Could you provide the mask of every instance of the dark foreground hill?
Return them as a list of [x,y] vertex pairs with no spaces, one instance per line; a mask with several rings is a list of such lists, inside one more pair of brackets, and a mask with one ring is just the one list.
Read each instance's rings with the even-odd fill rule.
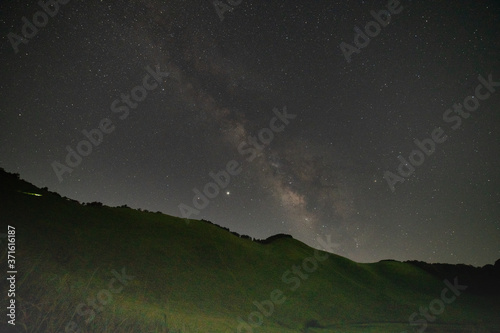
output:
[[[1,285],[2,314],[0,318],[0,332],[147,332],[404,332],[500,332],[499,262],[480,268],[463,265],[434,265],[418,262],[383,261],[371,264],[360,264],[330,253],[316,251],[291,237],[281,235],[260,243],[237,235],[205,221],[186,220],[158,213],[143,212],[125,207],[111,208],[96,203],[84,205],[19,180],[17,176],[0,171],[0,233],[6,234],[8,225],[15,227],[15,298],[8,292],[13,286],[3,277]],[[8,238],[0,238],[2,273],[6,272]],[[8,303],[15,299],[15,326],[8,324]]]

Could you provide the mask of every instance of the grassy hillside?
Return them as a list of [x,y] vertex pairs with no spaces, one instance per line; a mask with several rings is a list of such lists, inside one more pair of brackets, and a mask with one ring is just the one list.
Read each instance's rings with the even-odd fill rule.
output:
[[[479,270],[468,267],[440,267],[436,270],[422,264],[385,261],[372,264],[359,264],[339,256],[318,252],[325,260],[312,260],[315,250],[290,237],[279,237],[265,244],[239,237],[215,225],[202,221],[186,220],[162,214],[102,206],[98,204],[84,205],[39,188],[20,180],[14,175],[0,171],[0,233],[5,233],[9,224],[16,229],[16,331],[24,332],[238,332],[239,317],[248,322],[250,317],[259,320],[257,303],[264,304],[260,311],[262,324],[253,326],[252,332],[400,332],[422,327],[409,325],[409,316],[441,295],[444,277],[451,279],[467,271],[468,288],[427,326],[426,332],[500,332],[498,288],[489,293],[479,292],[471,284],[496,285],[498,276],[498,265]],[[7,307],[7,281],[2,279],[1,289],[2,309]],[[1,243],[2,272],[6,270],[6,238]],[[0,332],[14,328],[7,324],[8,316],[0,316]],[[301,268],[301,275],[292,273],[293,267],[304,264],[310,273]],[[269,308],[269,299],[279,300]],[[240,332],[251,332],[241,326]]]

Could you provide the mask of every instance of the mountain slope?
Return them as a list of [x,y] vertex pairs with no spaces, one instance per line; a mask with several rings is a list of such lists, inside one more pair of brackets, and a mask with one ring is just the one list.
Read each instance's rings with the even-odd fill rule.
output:
[[[278,237],[265,244],[237,236],[211,223],[193,220],[188,221],[158,213],[143,212],[124,207],[112,208],[95,203],[84,205],[19,180],[17,176],[0,171],[0,232],[6,232],[8,224],[16,228],[16,283],[16,329],[21,332],[73,332],[79,329],[83,332],[238,332],[282,332],[398,332],[424,327],[422,320],[409,326],[409,316],[441,297],[445,278],[452,282],[456,276],[460,284],[467,280],[468,290],[464,291],[429,323],[427,331],[472,332],[482,329],[486,332],[500,331],[498,291],[499,264],[481,269],[467,266],[439,266],[422,263],[406,263],[387,261],[371,264],[359,264],[337,255],[319,252],[290,237]],[[2,307],[7,304],[6,279],[2,283]],[[0,325],[13,329],[3,314]],[[3,264],[6,260],[4,240],[0,257]]]

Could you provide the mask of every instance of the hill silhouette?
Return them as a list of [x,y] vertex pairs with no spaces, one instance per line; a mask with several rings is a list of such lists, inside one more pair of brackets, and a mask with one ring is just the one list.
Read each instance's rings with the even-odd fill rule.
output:
[[[6,233],[8,224],[16,228],[16,327],[7,324],[8,317],[2,314],[0,321],[0,331],[37,332],[291,332],[410,332],[500,332],[499,301],[500,262],[482,267],[387,260],[370,264],[361,264],[331,253],[317,251],[288,235],[276,235],[262,241],[234,233],[209,221],[186,220],[164,214],[137,210],[126,207],[110,207],[97,203],[84,204],[25,182],[17,175],[0,170],[0,232]],[[8,284],[3,278],[1,285],[2,308],[6,309]],[[6,242],[2,239],[0,256],[3,267],[7,259]]]

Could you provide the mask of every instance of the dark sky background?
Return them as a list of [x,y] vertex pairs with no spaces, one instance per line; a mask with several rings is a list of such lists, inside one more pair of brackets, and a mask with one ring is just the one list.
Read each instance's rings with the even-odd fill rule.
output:
[[[373,20],[370,11],[386,9],[387,1],[243,1],[230,12],[225,12],[222,22],[211,1],[170,1],[144,0],[116,2],[73,0],[59,8],[59,12],[15,53],[7,34],[21,34],[23,16],[31,20],[40,7],[35,1],[3,1],[0,5],[1,44],[0,49],[0,166],[33,183],[82,202],[99,201],[112,206],[124,205],[181,216],[180,203],[192,206],[193,188],[201,189],[210,180],[209,173],[224,169],[231,159],[241,163],[242,171],[192,219],[206,219],[240,233],[261,239],[277,233],[287,233],[316,248],[316,237],[329,235],[336,244],[336,253],[356,261],[370,262],[388,258],[483,265],[500,258],[500,131],[500,87],[455,131],[443,119],[444,111],[473,94],[480,74],[500,82],[500,5],[498,1],[401,1],[402,11],[347,63],[339,44],[353,44],[354,28]],[[406,158],[415,148],[414,139],[425,140],[436,127],[442,127],[447,137],[405,183],[397,183],[393,193],[384,177],[385,171],[397,172],[399,154]],[[116,128],[60,182],[51,165],[55,160],[65,164],[66,145],[75,149],[78,142],[85,139],[81,131],[97,128],[102,118],[109,118]],[[282,110],[297,116],[250,162],[238,152],[238,145],[268,126],[275,108]],[[142,83],[148,66],[170,74],[124,119],[109,109],[113,101]]]

